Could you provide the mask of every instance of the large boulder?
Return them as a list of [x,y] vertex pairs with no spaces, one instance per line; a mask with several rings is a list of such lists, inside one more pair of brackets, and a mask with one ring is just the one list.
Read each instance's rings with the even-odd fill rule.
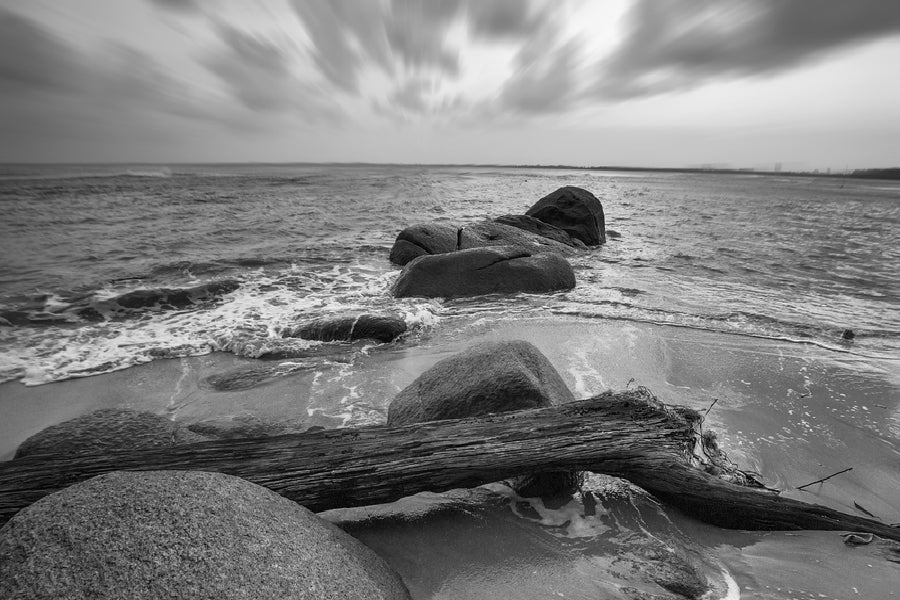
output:
[[394,340],[407,331],[407,325],[403,319],[395,316],[367,314],[352,316],[341,316],[317,319],[282,331],[283,337],[298,337],[303,339],[323,341],[350,341],[362,339],[370,339],[386,343]]
[[51,494],[19,512],[0,531],[0,598],[79,599],[154,599],[164,598],[229,599],[409,599],[409,594],[399,576],[369,548],[298,504],[240,478],[216,473],[179,471],[117,472],[102,475]]
[[190,431],[185,427],[162,416],[150,412],[109,408],[96,411],[46,428],[25,440],[16,451],[15,459],[35,454],[57,453],[100,452],[108,450],[143,449],[169,447],[173,445],[203,441],[207,438]]
[[467,249],[491,246],[502,246],[513,247],[531,254],[536,254],[546,252],[553,252],[564,255],[572,254],[573,250],[571,246],[520,228],[500,223],[489,221],[466,225],[459,229],[459,249]]
[[513,341],[486,342],[474,345],[462,352],[438,362],[401,391],[389,405],[387,425],[402,425],[434,420],[480,416],[491,413],[551,406],[574,401],[573,395],[549,360],[532,343],[517,340]]
[[490,246],[431,256],[422,256],[407,264],[393,285],[392,291],[395,297],[461,297],[497,293],[515,293],[519,292],[540,293],[572,289],[575,285],[574,272],[566,259],[555,253],[534,254],[514,247],[502,246]]
[[[573,401],[574,397],[552,364],[533,344],[523,341],[503,341],[477,344],[458,354],[440,361],[401,391],[389,405],[387,423],[396,426],[435,420],[482,416],[493,413],[544,407]],[[530,497],[570,493],[579,483],[578,474],[571,472],[549,472],[533,474],[513,479],[510,483],[520,495]]]
[[452,252],[458,249],[458,227],[451,225],[436,223],[414,225],[406,228],[398,234],[389,256],[391,262],[402,266],[419,256]]
[[579,240],[575,240],[564,230],[544,222],[534,217],[526,215],[515,215],[509,214],[500,216],[493,219],[496,223],[517,228],[563,244],[567,246],[575,247],[585,245]]
[[544,222],[564,230],[573,238],[580,240],[585,244],[591,246],[606,243],[605,219],[602,204],[591,192],[574,186],[568,186],[559,189],[541,199],[527,211],[526,215],[534,217]]

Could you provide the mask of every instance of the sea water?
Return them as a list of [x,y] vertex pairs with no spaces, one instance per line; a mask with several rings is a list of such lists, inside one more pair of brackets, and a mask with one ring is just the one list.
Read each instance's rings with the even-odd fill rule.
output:
[[[311,318],[345,313],[390,312],[402,315],[416,334],[445,322],[462,323],[497,319],[569,317],[655,323],[821,345],[834,352],[880,360],[900,357],[900,184],[849,179],[469,167],[254,165],[5,166],[0,171],[0,381],[17,380],[32,385],[107,372],[157,359],[224,351],[251,357],[274,352],[303,354],[310,342],[282,337],[285,329]],[[564,184],[588,188],[603,202],[608,228],[615,232],[606,245],[572,258],[579,285],[568,293],[481,298],[475,301],[395,300],[388,291],[399,270],[386,259],[397,232],[409,224],[433,221],[461,226],[503,214],[522,214],[538,199]],[[110,300],[136,290],[203,288],[223,281],[238,282],[235,290],[206,294],[175,310],[159,305],[125,309]],[[841,338],[845,328],[855,332],[852,342]]]
[[[482,340],[526,339],[544,352],[579,399],[609,388],[645,385],[665,401],[698,408],[732,460],[787,496],[900,523],[900,249],[900,183],[848,179],[760,175],[652,173],[520,168],[279,165],[173,165],[5,166],[0,173],[0,378],[0,455],[8,458],[21,439],[55,422],[104,406],[125,406],[163,413],[184,422],[247,415],[335,427],[382,422],[391,397],[437,361]],[[705,526],[637,493],[619,493],[591,477],[586,485],[599,499],[592,515],[578,495],[561,506],[516,497],[498,484],[481,491],[419,495],[389,506],[333,511],[327,514],[383,555],[403,576],[416,598],[623,598],[628,587],[650,595],[667,593],[634,572],[633,565],[672,551],[687,557],[709,578],[714,598],[889,598],[900,585],[900,569],[883,546],[848,548],[835,533],[741,533]],[[400,270],[386,259],[396,235],[405,225],[433,221],[460,226],[503,214],[522,214],[539,198],[566,184],[587,188],[603,201],[609,242],[571,257],[578,284],[573,291],[543,295],[499,295],[465,299],[393,299],[389,290]],[[390,313],[404,317],[411,330],[397,342],[330,345],[284,337],[285,331],[312,318],[367,312]],[[144,290],[190,290],[183,303],[123,307],[113,299]],[[796,487],[848,467],[854,470],[801,491]]]

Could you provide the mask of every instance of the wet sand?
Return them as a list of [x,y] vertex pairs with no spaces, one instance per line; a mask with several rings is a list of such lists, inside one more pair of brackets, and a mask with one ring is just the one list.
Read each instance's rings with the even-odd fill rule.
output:
[[[555,319],[470,322],[457,328],[450,322],[416,342],[387,347],[347,346],[323,361],[264,362],[221,354],[154,362],[110,374],[34,387],[14,383],[0,385],[0,458],[9,459],[20,442],[44,427],[102,407],[125,407],[153,411],[189,423],[214,418],[244,415],[329,427],[380,422],[393,395],[437,361],[481,340],[523,339],[534,343],[553,363],[577,397],[628,385],[646,385],[663,401],[709,411],[705,426],[715,430],[724,449],[741,467],[759,472],[766,484],[783,489],[786,496],[860,514],[860,506],[888,523],[900,523],[900,363],[859,359],[810,345],[616,321],[579,322]],[[574,598],[620,597],[623,586],[661,594],[665,591],[618,567],[615,560],[625,540],[657,540],[690,556],[715,584],[715,597],[744,598],[891,598],[900,590],[900,565],[887,561],[888,551],[878,546],[846,547],[837,533],[737,533],[707,526],[655,504],[610,497],[602,499],[595,515],[587,515],[579,497],[556,509],[512,497],[495,488],[494,493],[422,495],[384,507],[328,512],[327,518],[342,523],[396,567],[417,598],[559,597]],[[848,467],[853,470],[803,490],[792,489]],[[234,389],[220,392],[212,383],[225,381]]]

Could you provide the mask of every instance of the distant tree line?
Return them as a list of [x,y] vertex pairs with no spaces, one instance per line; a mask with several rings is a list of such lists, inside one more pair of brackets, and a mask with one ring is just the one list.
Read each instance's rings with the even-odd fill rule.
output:
[[900,167],[893,168],[873,169],[860,169],[854,170],[850,176],[856,178],[879,179],[883,179],[900,180]]

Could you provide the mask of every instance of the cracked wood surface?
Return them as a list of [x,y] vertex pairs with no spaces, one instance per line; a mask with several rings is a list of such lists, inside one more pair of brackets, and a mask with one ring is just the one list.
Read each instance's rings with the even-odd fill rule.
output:
[[877,521],[786,498],[768,490],[723,481],[693,466],[700,415],[690,409],[667,407],[637,392],[606,393],[589,399],[553,407],[497,414],[484,417],[429,422],[400,427],[375,426],[318,431],[264,438],[218,440],[161,449],[66,455],[34,455],[0,464],[0,524],[22,508],[59,489],[100,474],[118,470],[206,470],[236,475],[268,488],[315,511],[388,502],[422,491],[437,491],[474,486],[532,472],[557,470],[587,470],[626,478],[664,501],[703,521],[728,528],[753,529],[820,529],[868,532],[900,541],[900,530]]

